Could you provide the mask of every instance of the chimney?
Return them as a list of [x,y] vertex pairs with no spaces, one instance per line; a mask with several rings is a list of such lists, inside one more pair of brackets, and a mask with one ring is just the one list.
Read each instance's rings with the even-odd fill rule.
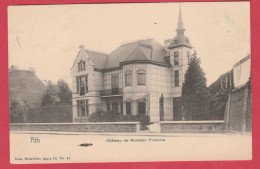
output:
[[11,71],[16,70],[18,70],[18,66],[14,65],[11,65]]

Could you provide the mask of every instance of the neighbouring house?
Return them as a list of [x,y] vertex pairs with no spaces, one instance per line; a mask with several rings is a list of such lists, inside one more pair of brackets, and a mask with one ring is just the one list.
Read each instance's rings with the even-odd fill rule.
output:
[[11,67],[8,74],[9,80],[9,100],[15,100],[21,104],[22,105],[26,104],[27,105],[31,107],[36,107],[41,105],[41,98],[46,88],[46,87],[42,81],[36,76],[34,68],[29,68],[29,70],[23,70],[19,69],[15,66],[11,66]]
[[80,50],[75,60],[71,69],[72,87],[73,121],[78,122],[87,121],[88,116],[98,109],[102,109],[106,111],[111,110],[124,115],[130,114],[134,115],[139,114],[144,114],[150,116],[150,120],[154,122],[166,120],[168,121],[175,120],[181,120],[181,90],[184,79],[184,75],[188,67],[190,60],[193,56],[194,50],[188,37],[184,35],[185,29],[183,23],[181,8],[179,12],[177,27],[176,31],[177,35],[172,39],[165,40],[163,45],[153,39],[147,39],[123,44],[109,54],[102,53],[86,49],[83,45],[79,46]]
[[229,130],[243,132],[251,132],[252,128],[252,114],[251,107],[252,109],[251,96],[251,57],[249,54],[248,56],[244,58],[235,64],[233,68],[233,82],[234,87],[229,94],[226,111],[225,112],[226,130]]
[[[233,66],[232,70],[229,71],[220,76],[216,81],[209,86],[209,90],[212,97],[216,97],[220,100],[215,100],[216,107],[220,107],[221,114],[220,118],[225,120],[226,130],[245,131],[251,131],[251,55],[249,55],[239,61]],[[217,111],[212,113],[218,113]]]
[[[9,80],[9,111],[10,123],[15,123],[26,122],[30,119],[29,114],[29,110],[34,109],[40,106],[41,104],[41,99],[46,87],[42,81],[36,76],[35,71],[33,68],[29,68],[29,70],[23,70],[19,69],[15,66],[11,66],[11,67],[8,74]],[[36,113],[35,111],[34,114]]]

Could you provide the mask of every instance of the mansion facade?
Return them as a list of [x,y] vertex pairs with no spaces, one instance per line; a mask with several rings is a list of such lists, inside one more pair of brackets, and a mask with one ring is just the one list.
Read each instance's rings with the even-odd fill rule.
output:
[[139,114],[146,114],[150,117],[151,122],[177,120],[181,120],[182,116],[181,99],[181,92],[182,84],[184,80],[184,76],[194,52],[194,50],[189,40],[185,35],[185,29],[183,25],[182,14],[180,8],[177,27],[176,31],[177,35],[172,39],[165,40],[163,45],[152,39],[147,39],[123,44],[109,54],[106,54],[85,49],[83,45],[79,46],[80,50],[75,60],[71,69],[72,85],[73,122],[82,122],[87,121],[89,115],[99,109],[106,111],[113,111],[125,115],[130,114],[134,115]]

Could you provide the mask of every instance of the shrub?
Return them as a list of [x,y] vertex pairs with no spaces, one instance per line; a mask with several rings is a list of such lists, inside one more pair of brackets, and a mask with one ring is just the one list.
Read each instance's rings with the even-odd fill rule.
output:
[[101,110],[97,110],[97,111],[91,114],[88,119],[89,122],[126,122],[135,121],[139,121],[142,125],[143,126],[150,124],[150,117],[147,115],[122,115],[118,113],[111,111],[106,111],[108,112]]
[[112,111],[106,111],[108,112],[101,110],[97,110],[97,111],[93,113],[88,117],[88,121],[93,122],[111,122],[116,121],[116,119],[117,113],[116,113]]

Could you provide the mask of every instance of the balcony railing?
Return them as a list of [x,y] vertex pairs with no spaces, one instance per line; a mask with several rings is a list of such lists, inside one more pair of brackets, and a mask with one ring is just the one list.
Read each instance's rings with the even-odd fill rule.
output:
[[113,88],[115,89],[105,90],[100,91],[100,96],[109,96],[116,95],[120,95],[124,92],[122,92],[122,88]]

